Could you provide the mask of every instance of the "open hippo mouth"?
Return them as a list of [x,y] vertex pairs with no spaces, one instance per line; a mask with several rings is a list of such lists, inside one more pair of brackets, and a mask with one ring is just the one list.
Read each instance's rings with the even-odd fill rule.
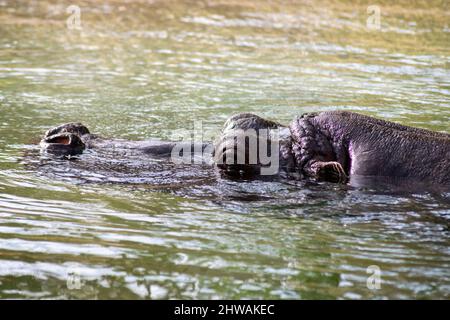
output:
[[85,126],[80,123],[67,123],[48,130],[45,134],[43,138],[40,143],[41,148],[41,152],[52,154],[59,156],[64,156],[81,154],[86,147],[84,141],[83,143],[82,137],[89,134],[89,130]]
[[47,153],[52,154],[63,156],[70,155],[76,155],[82,153],[85,148],[85,144],[84,144],[79,136],[73,133],[63,132],[51,135],[42,139],[40,144],[41,150]]

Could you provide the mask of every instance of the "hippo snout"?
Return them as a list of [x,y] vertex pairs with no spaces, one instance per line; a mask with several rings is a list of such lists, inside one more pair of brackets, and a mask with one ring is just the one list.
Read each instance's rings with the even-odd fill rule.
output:
[[42,139],[40,143],[41,151],[46,153],[64,156],[69,155],[74,155],[81,154],[85,148],[85,145],[82,141],[79,136],[73,133],[63,132],[46,137]]
[[86,147],[82,139],[82,137],[89,135],[89,131],[86,126],[80,123],[67,123],[48,130],[40,142],[41,152],[62,156],[81,154]]
[[255,135],[248,135],[241,138],[242,132],[232,130],[223,135],[220,140],[215,146],[213,159],[217,167],[226,174],[231,176],[238,175],[253,175],[259,173],[261,165],[258,161],[257,152],[257,141],[258,137]]

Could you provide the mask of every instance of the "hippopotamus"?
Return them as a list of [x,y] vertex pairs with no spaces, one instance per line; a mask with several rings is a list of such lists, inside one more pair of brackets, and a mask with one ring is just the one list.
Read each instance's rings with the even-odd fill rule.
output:
[[212,159],[212,165],[229,177],[243,176],[247,177],[268,176],[290,179],[311,179],[339,183],[346,183],[356,176],[402,178],[445,185],[450,184],[450,134],[422,129],[403,125],[352,112],[342,111],[327,111],[301,114],[286,126],[274,121],[264,119],[251,113],[241,113],[233,116],[227,120],[218,139],[214,142],[172,142],[155,140],[145,141],[130,141],[115,139],[106,139],[90,133],[87,127],[80,123],[69,123],[61,125],[47,131],[40,144],[42,152],[67,157],[72,157],[80,154],[87,149],[123,148],[136,151],[145,156],[160,157],[173,159],[174,154],[194,154],[199,153]]

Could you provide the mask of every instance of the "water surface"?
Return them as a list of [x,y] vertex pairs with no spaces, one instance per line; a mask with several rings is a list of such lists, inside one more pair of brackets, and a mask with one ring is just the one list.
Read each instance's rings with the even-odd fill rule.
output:
[[[102,170],[78,170],[75,162],[52,162],[39,158],[35,144],[46,129],[67,121],[83,121],[94,133],[129,139],[172,139],[181,134],[190,134],[194,121],[201,119],[206,139],[215,136],[226,118],[237,112],[252,112],[287,124],[301,112],[328,110],[350,110],[432,130],[450,132],[450,38],[448,1],[398,3],[380,1],[381,30],[367,29],[367,7],[373,3],[338,1],[191,1],[77,2],[81,10],[81,31],[66,28],[66,3],[49,1],[2,1],[0,10],[0,298],[301,298],[305,299],[388,298],[450,298],[450,190],[434,187],[412,190],[384,184],[362,187],[322,183],[281,181],[229,181],[199,168],[197,178],[180,176],[170,165],[141,162],[138,170],[117,169],[121,162],[104,161]],[[380,290],[367,289],[368,266],[379,266],[382,281]],[[168,179],[155,180],[151,168],[162,168]]]

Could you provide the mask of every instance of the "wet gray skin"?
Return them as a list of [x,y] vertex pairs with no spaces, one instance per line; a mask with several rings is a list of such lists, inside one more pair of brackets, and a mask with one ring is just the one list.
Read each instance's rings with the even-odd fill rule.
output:
[[[309,178],[324,181],[346,183],[351,176],[360,177],[357,181],[365,181],[361,177],[387,178],[387,180],[414,180],[446,185],[450,183],[450,135],[402,125],[351,112],[333,111],[327,112],[305,114],[295,119],[289,127],[274,122],[249,113],[243,113],[233,116],[225,123],[221,135],[214,145],[210,143],[180,143],[155,140],[147,141],[130,141],[114,139],[105,139],[93,134],[81,123],[70,123],[48,130],[40,144],[42,152],[62,156],[72,156],[83,153],[84,149],[97,149],[105,151],[123,152],[145,158],[152,157],[158,159],[173,160],[172,153],[175,147],[179,148],[177,154],[184,157],[189,151],[188,160],[185,164],[194,163],[194,157],[201,157],[200,164],[213,164],[228,177],[265,178],[279,177],[296,179]],[[259,148],[250,148],[249,139],[240,140],[239,135],[245,134],[253,130],[256,140],[265,139],[268,146],[275,141],[279,160],[276,172],[267,176],[260,171],[269,164],[261,162],[259,156],[251,160],[251,153],[257,152]],[[184,165],[172,169],[193,171]],[[267,135],[261,135],[262,130],[269,130]],[[276,129],[278,136],[272,134]],[[210,167],[207,171],[214,174]],[[156,174],[158,169],[154,168]]]
[[[80,123],[67,123],[48,130],[40,142],[41,152],[58,156],[72,156],[80,154],[86,149],[107,149],[116,150],[120,149],[127,150],[127,149],[151,156],[162,157],[170,157],[176,142],[167,142],[158,140],[138,141],[130,141],[118,139],[106,139],[97,135],[91,134],[87,127]],[[202,152],[209,144],[201,144],[191,143],[192,149],[199,148]]]

